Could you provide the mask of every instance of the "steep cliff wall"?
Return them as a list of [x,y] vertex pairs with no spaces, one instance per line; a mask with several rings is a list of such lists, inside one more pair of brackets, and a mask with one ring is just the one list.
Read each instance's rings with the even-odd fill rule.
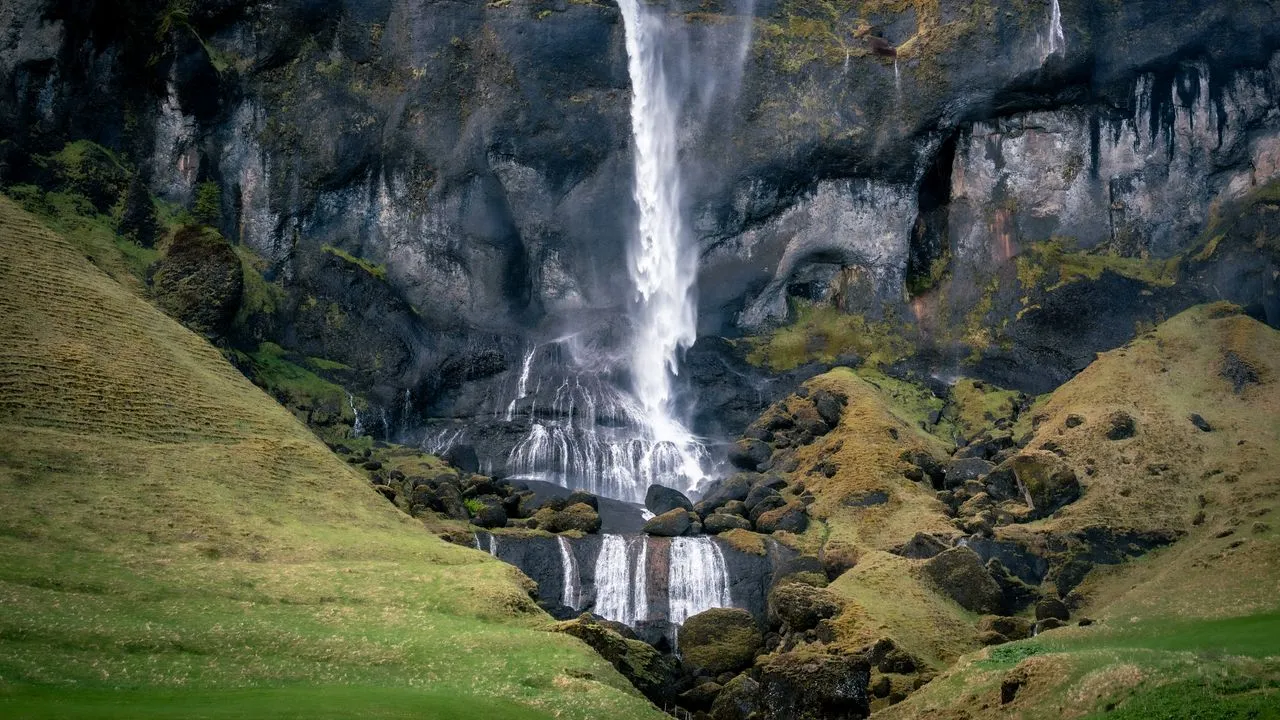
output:
[[[690,217],[702,248],[700,331],[711,336],[761,332],[790,321],[796,301],[831,304],[891,323],[931,370],[970,356],[978,373],[1032,390],[1057,385],[1096,351],[1126,340],[1140,323],[1233,287],[1241,268],[1214,274],[1214,282],[1153,282],[1148,264],[1201,251],[1213,209],[1277,177],[1280,23],[1270,2],[928,1],[761,0],[743,4],[671,1],[672,30],[696,62],[670,69],[697,78],[684,127]],[[83,136],[124,151],[146,170],[157,196],[189,205],[203,182],[221,187],[220,229],[270,260],[269,276],[295,289],[278,334],[301,352],[331,357],[359,369],[361,387],[388,404],[409,388],[420,409],[449,416],[513,381],[528,338],[611,324],[628,301],[625,246],[635,215],[630,186],[629,92],[619,11],[611,2],[531,0],[311,0],[299,3],[19,0],[0,9],[0,174],[9,183],[30,175],[29,157]],[[1035,268],[1062,262],[1062,253],[1141,269],[1052,284]],[[377,292],[337,279],[326,246],[360,258],[381,271]],[[297,318],[319,301],[361,332],[336,343]],[[1232,296],[1274,323],[1278,316],[1274,276]],[[728,57],[746,54],[743,75],[721,73]]]

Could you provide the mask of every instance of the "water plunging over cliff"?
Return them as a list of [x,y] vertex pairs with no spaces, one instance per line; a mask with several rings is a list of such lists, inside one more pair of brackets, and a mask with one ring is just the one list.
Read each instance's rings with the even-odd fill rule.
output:
[[718,545],[708,537],[680,537],[672,540],[669,567],[669,621],[674,624],[683,624],[687,618],[709,609],[719,607],[730,607],[732,603],[725,559]]
[[1066,50],[1066,44],[1059,0],[1052,0],[1047,38],[1041,42],[1045,59],[1052,55],[1061,53]]
[[557,536],[557,542],[561,557],[563,577],[563,587],[561,603],[567,607],[577,609],[581,602],[581,584],[579,568],[572,548],[565,536]]
[[648,619],[647,584],[647,539],[644,535],[631,538],[618,535],[603,535],[602,544],[595,568],[596,594],[594,613],[599,616],[631,626]]

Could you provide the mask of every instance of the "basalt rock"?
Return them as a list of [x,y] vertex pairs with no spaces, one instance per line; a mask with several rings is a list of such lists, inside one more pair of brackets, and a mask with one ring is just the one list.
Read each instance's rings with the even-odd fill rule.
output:
[[739,515],[735,515],[723,513],[712,513],[705,518],[703,525],[704,531],[709,534],[717,534],[734,529],[739,529],[748,530],[752,529],[752,525],[750,521]]
[[942,592],[953,599],[962,607],[972,612],[991,614],[998,613],[1003,606],[1003,596],[1000,587],[987,571],[978,555],[967,547],[956,547],[948,550],[928,560],[923,566],[924,575]]
[[648,510],[656,515],[661,515],[675,509],[692,510],[694,506],[685,495],[674,489],[660,485],[650,485],[646,493],[645,505]]
[[665,537],[679,537],[689,533],[692,525],[691,512],[680,508],[676,508],[653,518],[647,521],[644,526],[644,532],[650,535]]
[[660,705],[669,700],[670,691],[675,684],[677,672],[672,662],[650,645],[638,640],[627,639],[589,615],[558,624],[552,630],[573,636],[583,641],[609,662],[641,692],[652,701]]
[[870,711],[868,693],[871,666],[863,655],[822,654],[809,651],[795,651],[775,655],[760,668],[760,685],[766,717],[782,720],[853,720],[867,717]]
[[747,611],[734,608],[714,608],[688,618],[679,631],[679,648],[687,670],[716,676],[722,673],[741,670],[750,666],[762,647],[762,636],[754,618]]
[[841,610],[840,598],[827,590],[802,583],[784,583],[775,587],[769,595],[769,613],[772,620],[784,624],[791,632],[802,632],[816,627],[821,620],[835,617]]

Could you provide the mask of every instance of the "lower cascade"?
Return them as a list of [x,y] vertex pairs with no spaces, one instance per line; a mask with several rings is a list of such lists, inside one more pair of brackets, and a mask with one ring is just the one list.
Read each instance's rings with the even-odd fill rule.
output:
[[604,535],[600,552],[595,567],[596,589],[595,614],[601,617],[634,626],[648,618],[647,583],[647,541],[643,536],[629,538],[619,535]]
[[674,624],[683,624],[688,618],[711,608],[732,606],[732,601],[725,559],[719,546],[708,537],[679,537],[672,540],[669,567],[669,621]]

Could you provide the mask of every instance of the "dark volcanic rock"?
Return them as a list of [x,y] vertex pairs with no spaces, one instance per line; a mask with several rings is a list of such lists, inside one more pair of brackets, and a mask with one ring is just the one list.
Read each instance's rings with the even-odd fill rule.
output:
[[809,651],[795,651],[774,656],[760,668],[760,685],[766,716],[780,720],[848,720],[867,717],[869,713],[868,687],[870,676],[870,667],[866,658],[860,655],[821,654]]
[[745,507],[748,512],[753,511],[758,504],[767,498],[777,497],[781,496],[777,489],[763,484],[756,484],[749,493],[744,502]]
[[677,508],[652,518],[644,524],[644,532],[650,535],[666,537],[676,537],[688,534],[692,526],[691,512]]
[[700,504],[710,508],[716,508],[730,501],[745,501],[753,486],[762,476],[752,473],[744,473],[735,474],[715,482],[704,494]]
[[661,705],[668,699],[676,678],[675,668],[672,662],[651,646],[639,640],[626,639],[610,628],[602,624],[588,614],[576,619],[561,623],[553,628],[557,632],[561,632],[582,640],[610,663],[640,691],[653,702]]
[[785,582],[775,587],[769,597],[770,617],[776,621],[785,624],[791,632],[800,632],[814,628],[822,620],[834,617],[840,612],[841,605],[838,597],[828,590],[797,582]]
[[945,464],[945,487],[952,488],[962,486],[967,480],[978,480],[992,471],[995,466],[991,462],[978,458],[960,458],[951,460]]
[[948,546],[936,537],[922,533],[916,533],[908,542],[894,549],[894,553],[903,557],[914,559],[929,559],[946,550]]
[[924,574],[945,594],[953,599],[964,608],[972,612],[988,614],[995,614],[1001,611],[1003,604],[1001,588],[986,570],[980,557],[969,548],[957,547],[946,551],[927,561],[923,567]]
[[707,516],[703,524],[705,532],[709,534],[718,534],[733,529],[739,529],[750,530],[752,526],[751,522],[745,518],[738,515],[734,515],[722,513],[713,513]]
[[710,714],[711,720],[748,720],[757,717],[762,708],[761,689],[759,683],[746,674],[741,674],[725,684],[713,704]]
[[674,509],[693,510],[693,505],[685,495],[676,490],[660,485],[650,485],[646,493],[645,505],[648,510],[656,515],[661,515]]
[[1031,503],[1031,519],[1045,517],[1079,498],[1082,491],[1074,470],[1061,458],[1054,453],[1039,451],[1025,451],[1008,460],[1008,467],[1012,469],[1026,497]]
[[762,647],[762,636],[751,614],[744,610],[733,608],[717,608],[702,612],[689,618],[680,629],[678,640],[680,653],[688,670],[716,676],[722,673],[736,671],[749,667]]
[[1113,441],[1131,438],[1136,434],[1136,422],[1132,416],[1123,411],[1116,411],[1107,416],[1104,421],[1105,434],[1108,439]]
[[218,233],[207,228],[187,227],[177,232],[154,267],[151,278],[156,303],[173,317],[197,332],[218,336],[226,333],[240,305],[244,287],[244,276],[239,258],[229,243]]
[[811,395],[811,399],[818,414],[827,425],[833,428],[839,425],[847,399],[836,395],[826,390],[819,389]]
[[556,510],[551,507],[544,507],[533,515],[530,527],[554,533],[570,531],[578,531],[586,533],[594,533],[600,530],[602,523],[600,514],[590,506],[584,503],[578,503],[569,506],[562,510]]
[[755,521],[756,529],[762,533],[771,533],[779,531],[785,531],[795,533],[803,533],[809,525],[809,518],[803,504],[797,503],[792,503],[759,514]]
[[478,508],[472,509],[472,523],[482,528],[499,528],[505,526],[508,519],[501,498],[495,495],[485,495],[466,502],[478,504]]
[[1038,621],[1054,618],[1061,621],[1066,621],[1070,619],[1070,612],[1064,603],[1060,600],[1056,598],[1044,598],[1037,603],[1035,609],[1035,616]]
[[735,466],[747,471],[754,471],[769,460],[773,452],[771,447],[763,441],[752,439],[743,439],[734,444],[729,452],[728,459]]

